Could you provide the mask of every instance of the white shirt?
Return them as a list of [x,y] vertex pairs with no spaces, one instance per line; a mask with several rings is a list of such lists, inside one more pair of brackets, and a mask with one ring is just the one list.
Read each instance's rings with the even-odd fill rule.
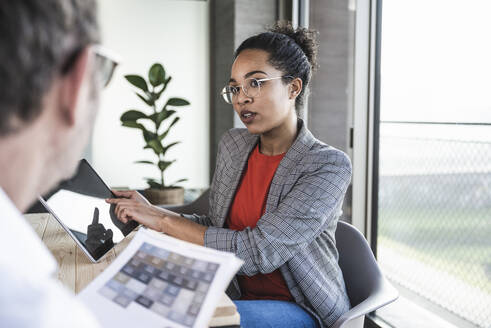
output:
[[80,327],[86,328],[99,326],[95,318],[75,296],[63,287],[59,281],[54,278],[57,268],[56,261],[34,231],[1,188],[0,189],[0,317],[0,327],[14,328],[19,327]]

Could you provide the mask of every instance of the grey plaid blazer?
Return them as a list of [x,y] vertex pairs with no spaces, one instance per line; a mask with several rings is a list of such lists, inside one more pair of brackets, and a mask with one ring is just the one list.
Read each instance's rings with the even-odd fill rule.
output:
[[[237,274],[250,276],[260,273],[269,273],[279,268],[295,301],[317,319],[321,327],[331,326],[350,306],[346,291],[342,273],[337,263],[338,253],[335,244],[335,231],[345,193],[351,178],[351,162],[344,153],[317,140],[299,119],[299,132],[296,139],[280,163],[272,181],[268,195],[265,213],[259,220],[255,228],[236,231],[224,228],[224,224],[243,173],[245,172],[248,158],[260,137],[251,134],[245,129],[232,129],[225,133],[219,144],[216,167],[210,191],[210,207],[208,215],[184,215],[189,219],[209,227],[205,234],[205,246],[219,250],[234,253],[245,262]],[[237,281],[235,278],[226,292],[233,300],[241,297]]]

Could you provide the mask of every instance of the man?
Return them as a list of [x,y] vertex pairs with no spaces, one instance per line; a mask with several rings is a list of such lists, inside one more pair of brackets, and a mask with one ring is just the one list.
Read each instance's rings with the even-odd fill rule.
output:
[[21,214],[33,203],[37,195],[45,193],[62,179],[71,177],[91,132],[98,106],[98,97],[100,90],[109,80],[116,64],[102,55],[98,47],[99,35],[94,0],[16,0],[12,1],[0,1],[0,213],[1,220],[0,237],[0,327],[94,327],[98,325],[95,319],[75,297],[64,289],[55,278],[56,262]]

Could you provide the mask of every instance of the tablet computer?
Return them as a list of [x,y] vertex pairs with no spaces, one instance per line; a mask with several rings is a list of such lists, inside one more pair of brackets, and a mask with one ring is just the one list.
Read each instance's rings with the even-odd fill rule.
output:
[[117,219],[114,211],[115,205],[106,203],[104,199],[116,197],[86,160],[82,159],[79,163],[77,170],[74,176],[68,180],[62,182],[52,191],[39,199],[43,205],[63,227],[92,262],[97,262],[128,234],[138,226],[138,222],[130,221],[125,224]]

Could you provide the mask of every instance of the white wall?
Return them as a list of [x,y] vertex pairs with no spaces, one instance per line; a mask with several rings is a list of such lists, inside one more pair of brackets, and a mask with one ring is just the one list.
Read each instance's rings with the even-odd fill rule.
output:
[[119,119],[122,113],[129,109],[147,110],[145,105],[133,92],[134,88],[123,78],[127,74],[137,74],[147,76],[148,68],[155,62],[161,62],[172,79],[163,97],[181,97],[191,101],[191,106],[178,108],[178,114],[181,118],[169,135],[167,142],[182,141],[168,152],[168,159],[178,159],[166,172],[167,183],[182,178],[188,178],[187,182],[180,184],[190,188],[208,187],[209,175],[209,33],[208,2],[198,1],[147,0],[143,1],[129,0],[100,0],[99,5],[99,15],[104,45],[122,55],[123,61],[110,84],[103,93],[100,111],[96,122],[92,146],[92,164],[106,182],[111,186],[126,186],[132,188],[142,188],[147,187],[143,177],[159,177],[159,169],[133,162],[137,160],[154,160],[155,154],[150,150],[143,150],[144,142],[139,130],[122,127]]

